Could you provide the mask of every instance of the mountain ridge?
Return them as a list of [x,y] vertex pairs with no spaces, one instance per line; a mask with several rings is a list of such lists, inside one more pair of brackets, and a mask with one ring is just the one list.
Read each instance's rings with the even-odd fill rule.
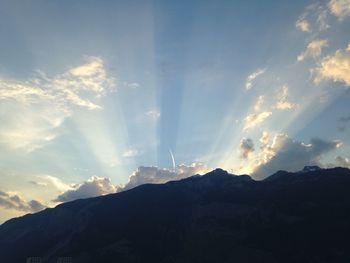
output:
[[[326,238],[336,240],[337,247],[328,250],[324,247],[320,257],[325,260],[331,255],[339,258],[334,261],[350,258],[347,252],[348,246],[343,237],[350,233],[350,212],[350,195],[347,190],[350,185],[350,170],[345,168],[334,168],[330,169],[317,169],[303,173],[295,173],[283,172],[269,180],[256,181],[247,175],[233,175],[219,168],[201,176],[197,175],[177,181],[173,181],[162,184],[145,184],[123,192],[97,197],[72,201],[37,213],[10,220],[0,226],[0,257],[14,263],[23,262],[27,256],[41,255],[48,262],[54,262],[58,256],[72,256],[75,262],[105,262],[112,259],[117,259],[121,262],[208,262],[215,260],[222,262],[259,262],[263,259],[278,263],[282,259],[286,262],[310,262],[305,260],[315,260],[315,247],[302,241],[298,246],[295,242],[301,239],[301,233],[312,232],[314,236],[306,237],[319,246],[323,246],[320,242]],[[292,244],[297,253],[292,257],[286,257],[291,251],[287,248]],[[325,232],[324,228],[330,228],[335,232],[320,236],[319,230]],[[335,220],[337,224],[331,225],[324,219]],[[252,259],[252,250],[256,251]],[[307,247],[310,252],[303,252]],[[338,249],[341,253],[334,253]],[[292,228],[296,233],[290,232]]]

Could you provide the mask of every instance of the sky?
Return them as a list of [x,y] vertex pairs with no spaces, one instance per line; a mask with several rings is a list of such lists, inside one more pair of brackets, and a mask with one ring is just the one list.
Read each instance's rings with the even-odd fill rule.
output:
[[234,174],[248,174],[259,181],[279,170],[298,171],[306,165],[318,165],[325,168],[339,166],[350,168],[350,0],[305,1],[218,0],[155,1],[96,1],[0,0],[0,223],[10,218],[37,211],[68,201],[122,191],[144,183],[161,183],[207,172],[217,167],[223,168]]

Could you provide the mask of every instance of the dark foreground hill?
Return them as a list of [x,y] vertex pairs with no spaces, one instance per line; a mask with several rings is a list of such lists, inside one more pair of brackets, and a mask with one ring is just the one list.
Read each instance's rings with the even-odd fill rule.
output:
[[28,256],[41,256],[47,262],[56,262],[57,256],[71,256],[76,263],[143,262],[158,262],[162,263],[179,262],[185,263],[196,262],[314,262],[350,262],[350,170],[342,168],[332,169],[308,169],[298,173],[279,172],[263,181],[254,181],[248,176],[235,176],[219,169],[202,176],[195,176],[179,181],[158,185],[143,185],[128,191],[100,197],[74,201],[34,214],[11,220],[0,226],[0,262],[25,263]]

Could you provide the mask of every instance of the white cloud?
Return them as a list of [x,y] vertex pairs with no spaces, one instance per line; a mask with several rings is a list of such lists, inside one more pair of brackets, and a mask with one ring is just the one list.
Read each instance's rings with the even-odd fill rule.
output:
[[254,113],[249,114],[244,120],[244,130],[246,130],[254,127],[258,125],[264,121],[267,118],[272,115],[272,112],[268,111],[264,111],[260,112],[263,105],[265,101],[265,97],[262,95],[260,96],[259,96],[254,106]]
[[181,164],[177,166],[176,170],[179,175],[183,178],[188,177],[194,175],[200,174],[202,175],[212,170],[205,164],[200,162],[195,162],[189,165]]
[[156,110],[151,110],[147,112],[146,111],[146,115],[155,120],[157,120],[160,116],[160,112]]
[[279,91],[278,90],[277,97],[277,101],[275,107],[277,109],[281,110],[292,109],[296,107],[297,105],[288,101],[287,99],[289,94],[289,89],[287,85],[283,85]]
[[296,171],[300,170],[307,165],[321,165],[321,157],[325,154],[337,148],[341,145],[341,141],[327,141],[320,139],[311,139],[310,143],[308,144],[291,139],[285,134],[277,134],[274,138],[271,144],[263,148],[258,163],[254,168],[253,177],[262,179],[279,170]]
[[345,50],[338,50],[332,55],[326,57],[322,59],[318,68],[314,69],[313,71],[316,75],[314,80],[316,84],[317,83],[324,79],[328,79],[332,80],[336,82],[342,82],[349,86],[350,86],[350,42]]
[[43,204],[36,200],[32,200],[28,202],[26,201],[19,195],[17,193],[5,192],[0,191],[0,206],[6,209],[9,209],[28,213],[37,212],[46,208]]
[[126,151],[122,154],[122,157],[129,158],[134,157],[138,155],[139,155],[139,153],[137,149],[130,149]]
[[272,115],[272,112],[266,111],[259,113],[253,113],[248,115],[244,120],[245,125],[244,126],[244,130],[246,130],[254,127],[260,124],[266,120],[264,119],[266,119]]
[[310,32],[311,30],[310,23],[305,19],[299,19],[298,21],[297,19],[296,26],[299,30],[300,30],[304,32]]
[[257,101],[254,107],[255,112],[259,112],[261,108],[264,103],[265,99],[265,97],[261,95],[262,96],[259,96]]
[[278,101],[276,104],[276,108],[281,110],[290,109],[294,108],[295,106],[295,105],[287,101]]
[[83,65],[70,69],[69,72],[71,75],[79,77],[95,77],[105,79],[106,75],[105,70],[103,66],[103,61],[101,58],[95,57],[91,57],[89,62]]
[[250,156],[255,150],[253,141],[249,138],[243,138],[240,143],[239,147],[241,154],[241,158],[246,159],[248,159]]
[[73,188],[72,186],[65,183],[60,179],[56,177],[49,175],[40,175],[36,177],[40,180],[36,181],[30,181],[33,183],[37,185],[45,186],[49,186],[50,185],[57,189],[57,190],[62,192],[66,191],[74,189]]
[[263,147],[267,145],[268,145],[270,138],[269,133],[265,131],[264,131],[260,139],[259,140]]
[[85,198],[94,197],[103,195],[117,192],[118,188],[118,187],[112,184],[110,180],[111,179],[94,176],[91,177],[91,178],[84,182],[80,184],[74,186],[73,189],[67,191],[58,196],[54,201],[57,202],[66,202],[78,199]]
[[156,167],[149,167],[141,166],[134,172],[131,175],[128,182],[122,186],[117,186],[112,184],[109,178],[105,178],[94,176],[80,184],[74,185],[68,190],[64,192],[55,199],[54,202],[69,202],[77,199],[93,197],[114,193],[130,189],[143,184],[152,183],[156,184],[165,183],[169,181],[182,179],[197,174],[203,174],[209,172],[210,170],[205,164],[197,162],[190,165],[181,164],[176,167],[176,171],[167,169],[163,169]]
[[297,59],[298,61],[302,61],[307,58],[316,58],[320,56],[322,51],[322,48],[328,46],[328,41],[324,39],[317,39],[312,41],[307,45],[307,46],[306,50],[299,55],[298,55]]
[[151,183],[164,183],[169,181],[182,179],[197,174],[203,174],[209,172],[209,168],[205,164],[201,163],[193,163],[190,165],[178,165],[176,171],[171,170],[167,169],[161,169],[157,167],[146,167],[142,166],[129,177],[129,182],[122,188],[125,190],[135,187],[142,184]]
[[258,69],[258,70],[252,73],[247,77],[245,85],[246,90],[250,90],[252,88],[254,80],[259,76],[265,72],[265,69]]
[[14,149],[23,149],[29,152],[41,147],[54,139],[62,132],[60,129],[65,119],[72,116],[75,107],[91,110],[101,109],[101,106],[96,103],[97,99],[113,89],[113,80],[108,77],[102,59],[94,57],[89,57],[86,63],[78,67],[73,68],[62,74],[50,77],[44,73],[40,72],[33,78],[26,81],[22,81],[7,79],[0,79],[0,116],[2,123],[0,130],[0,143],[7,145]]
[[127,82],[123,82],[124,86],[132,89],[135,89],[140,87],[140,84],[136,82],[130,82],[132,83]]
[[332,14],[336,16],[341,19],[347,16],[350,16],[350,0],[331,0],[328,5],[329,8]]

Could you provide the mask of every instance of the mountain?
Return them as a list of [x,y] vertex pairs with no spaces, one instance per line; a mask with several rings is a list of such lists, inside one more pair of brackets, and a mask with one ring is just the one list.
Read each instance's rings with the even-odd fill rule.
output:
[[74,263],[119,262],[182,262],[228,262],[350,262],[350,170],[343,168],[331,169],[304,169],[302,173],[279,172],[264,181],[255,181],[246,175],[238,176],[232,175],[219,168],[202,176],[196,175],[186,179],[156,185],[146,184],[124,192],[93,198],[78,200],[36,213],[10,220],[0,226],[0,262],[23,263],[30,256],[40,256],[47,262],[56,262],[58,256],[71,256]]

